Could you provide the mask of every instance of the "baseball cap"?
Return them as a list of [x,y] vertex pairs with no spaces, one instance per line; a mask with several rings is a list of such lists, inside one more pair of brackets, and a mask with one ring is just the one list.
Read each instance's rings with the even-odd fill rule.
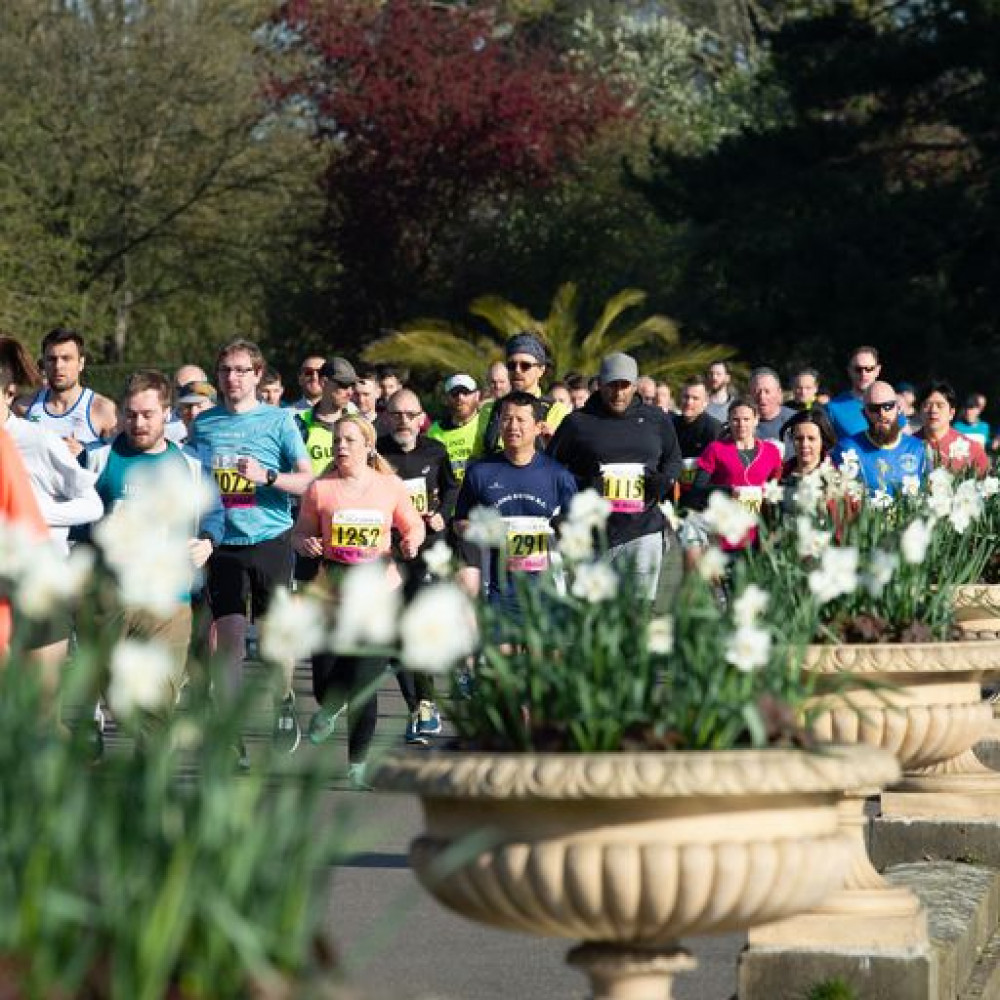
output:
[[474,379],[469,375],[465,373],[456,373],[444,381],[444,392],[449,393],[456,389],[464,389],[469,392],[473,392],[477,391],[477,385]]
[[634,358],[624,353],[614,353],[604,358],[601,364],[599,376],[599,381],[601,385],[617,381],[623,381],[635,384],[638,380],[638,366]]
[[215,404],[217,400],[217,391],[211,384],[205,381],[195,381],[184,384],[178,391],[177,404],[195,404],[206,401]]
[[338,356],[324,363],[320,371],[320,376],[345,385],[354,385],[357,381],[357,375],[353,366],[347,359]]

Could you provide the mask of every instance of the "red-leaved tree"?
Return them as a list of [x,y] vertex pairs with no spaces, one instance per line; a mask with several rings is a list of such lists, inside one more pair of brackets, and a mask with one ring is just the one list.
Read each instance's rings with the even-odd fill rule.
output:
[[493,11],[416,0],[286,0],[277,17],[283,60],[269,83],[273,98],[305,108],[318,139],[329,145],[330,155],[324,178],[329,207],[326,236],[336,248],[342,272],[338,295],[342,309],[362,328],[353,331],[365,338],[410,312],[422,286],[446,280],[467,220],[495,217],[509,192],[548,184],[579,157],[601,131],[626,117],[623,96],[565,63],[553,50],[521,40],[510,26],[499,26]]

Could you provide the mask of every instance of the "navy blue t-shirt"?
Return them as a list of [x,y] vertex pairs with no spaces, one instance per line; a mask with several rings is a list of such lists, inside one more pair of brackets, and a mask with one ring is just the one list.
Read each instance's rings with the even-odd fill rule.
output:
[[[468,519],[470,512],[477,507],[489,507],[495,509],[505,518],[538,518],[550,522],[556,516],[567,511],[571,499],[578,491],[575,479],[564,466],[544,454],[537,452],[526,466],[515,466],[503,454],[476,461],[469,465],[457,500],[455,516],[456,520]],[[496,590],[499,573],[495,553],[490,568],[490,590]],[[525,559],[525,568],[532,566],[531,559]]]

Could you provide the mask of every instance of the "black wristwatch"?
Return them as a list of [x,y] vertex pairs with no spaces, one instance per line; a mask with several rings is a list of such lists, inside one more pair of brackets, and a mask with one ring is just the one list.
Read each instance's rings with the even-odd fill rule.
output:
[[274,486],[279,474],[276,470],[272,469],[268,469],[266,473],[266,485],[270,487]]

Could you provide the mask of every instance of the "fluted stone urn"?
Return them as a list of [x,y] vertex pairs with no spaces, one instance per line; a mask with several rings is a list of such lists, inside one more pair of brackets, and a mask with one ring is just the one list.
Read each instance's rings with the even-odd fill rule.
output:
[[[595,998],[669,1000],[673,975],[695,965],[678,943],[681,936],[739,930],[813,907],[839,885],[850,862],[850,844],[838,824],[838,803],[844,790],[865,783],[886,784],[899,778],[898,764],[887,752],[855,745],[812,752],[785,749],[679,753],[599,754],[470,754],[395,755],[380,766],[378,786],[421,796],[427,829],[411,846],[410,862],[422,883],[440,902],[466,917],[498,928],[583,941],[568,957],[590,977]],[[468,855],[455,848],[465,840],[470,845]]]
[[955,587],[953,600],[954,604],[956,628],[962,639],[1000,639],[1000,584],[968,584]]

